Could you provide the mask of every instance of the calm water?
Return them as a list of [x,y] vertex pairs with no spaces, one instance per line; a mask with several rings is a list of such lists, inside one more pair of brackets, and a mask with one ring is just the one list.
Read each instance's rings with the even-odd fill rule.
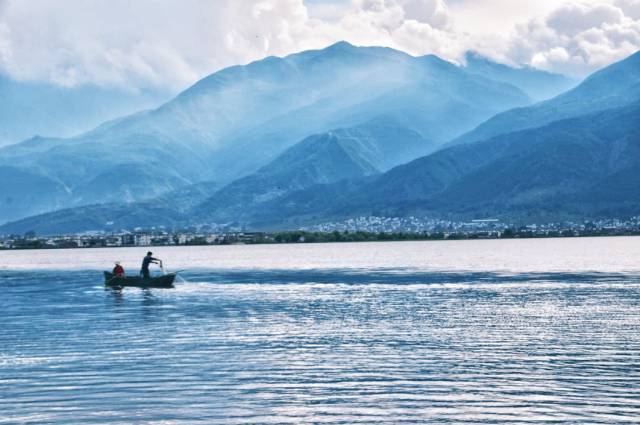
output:
[[187,269],[175,290],[104,290],[100,271],[120,259],[129,271],[136,270],[146,249],[124,249],[0,252],[0,423],[351,423],[637,423],[640,419],[640,238],[602,238],[546,240],[161,248],[154,249],[172,270]]

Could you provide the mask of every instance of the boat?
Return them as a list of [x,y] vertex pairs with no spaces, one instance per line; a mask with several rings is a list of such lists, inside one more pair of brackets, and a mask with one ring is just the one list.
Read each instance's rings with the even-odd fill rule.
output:
[[177,275],[176,273],[169,273],[159,276],[149,278],[137,277],[117,277],[112,273],[104,271],[105,286],[112,287],[128,287],[151,288],[172,288],[174,287],[173,283]]

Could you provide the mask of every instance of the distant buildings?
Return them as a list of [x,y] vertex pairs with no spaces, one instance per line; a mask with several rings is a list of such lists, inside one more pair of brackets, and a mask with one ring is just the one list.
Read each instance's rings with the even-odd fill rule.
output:
[[518,238],[537,237],[628,235],[640,235],[640,216],[627,219],[613,218],[578,222],[515,224],[502,222],[495,218],[480,219],[463,222],[417,217],[391,217],[361,216],[337,222],[323,223],[289,232],[221,232],[213,230],[198,229],[171,231],[165,229],[124,231],[119,233],[91,232],[75,235],[64,235],[45,237],[38,237],[31,232],[22,236],[15,235],[0,237],[0,249],[78,248],[113,247],[140,247],[186,245],[210,245],[276,243],[300,243],[318,241],[344,241],[408,239]]
[[514,223],[506,223],[494,218],[480,219],[463,222],[417,217],[392,217],[362,216],[335,222],[329,222],[305,227],[301,230],[323,232],[352,232],[393,233],[402,232],[435,234],[440,233],[447,235],[453,234],[462,236],[477,235],[501,237],[508,228],[512,233],[534,236],[556,236],[564,232],[574,232],[576,236],[600,232],[635,232],[640,231],[640,216],[634,217],[624,220],[616,218],[595,220],[580,222],[566,222],[519,225]]
[[152,242],[152,238],[150,234],[146,234],[142,233],[143,234],[136,234],[134,237],[134,245],[137,246],[151,246]]
[[338,222],[330,222],[306,227],[302,230],[326,232],[339,231],[346,231],[351,232],[360,231],[376,233],[386,233],[409,232],[413,233],[436,232],[457,232],[466,231],[489,230],[498,232],[505,229],[507,225],[502,223],[496,219],[473,220],[470,222],[458,222],[446,220],[415,217],[392,217],[362,216]]

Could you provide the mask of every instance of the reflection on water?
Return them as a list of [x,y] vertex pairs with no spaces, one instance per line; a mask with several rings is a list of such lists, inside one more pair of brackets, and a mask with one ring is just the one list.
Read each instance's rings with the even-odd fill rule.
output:
[[553,263],[549,272],[510,269],[464,271],[461,257],[457,270],[406,269],[401,262],[384,268],[221,268],[191,271],[174,290],[105,289],[96,271],[2,271],[0,290],[0,423],[284,423],[484,423],[488,424],[547,423],[636,423],[640,412],[640,279],[630,262],[625,271],[604,271],[591,268],[565,270]]

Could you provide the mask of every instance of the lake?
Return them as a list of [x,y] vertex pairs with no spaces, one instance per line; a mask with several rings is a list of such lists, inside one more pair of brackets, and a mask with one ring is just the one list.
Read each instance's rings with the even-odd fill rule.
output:
[[640,416],[640,238],[613,238],[408,242],[151,248],[170,270],[186,269],[174,290],[105,289],[101,273],[120,259],[129,273],[136,273],[147,248],[34,251],[0,251],[0,423],[102,424],[107,423],[212,423],[235,424],[266,423],[472,423],[476,424],[637,423]]

